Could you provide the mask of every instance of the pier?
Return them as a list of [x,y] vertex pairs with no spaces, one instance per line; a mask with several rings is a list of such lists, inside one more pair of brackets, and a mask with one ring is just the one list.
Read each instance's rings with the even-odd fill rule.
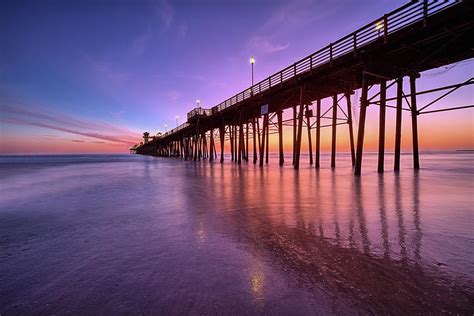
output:
[[[426,114],[473,108],[474,104],[461,104],[447,108],[429,109],[435,104],[451,93],[474,83],[473,76],[457,84],[421,91],[416,88],[421,72],[469,59],[474,56],[474,4],[470,1],[424,1],[411,2],[374,20],[361,28],[285,68],[211,108],[196,107],[187,114],[187,122],[163,134],[154,136],[144,133],[143,143],[131,149],[138,154],[181,158],[185,160],[199,160],[203,159],[224,161],[224,151],[229,148],[232,162],[240,164],[244,161],[262,165],[267,164],[269,155],[269,136],[275,133],[278,137],[280,166],[285,163],[283,144],[283,131],[285,126],[293,126],[291,162],[296,170],[300,167],[301,146],[303,137],[307,137],[309,148],[309,163],[320,169],[321,141],[321,128],[331,128],[331,168],[336,168],[337,133],[349,133],[350,157],[356,175],[361,175],[365,132],[365,125],[378,122],[366,122],[367,106],[379,107],[378,127],[379,131],[377,172],[384,173],[385,146],[387,110],[395,110],[394,172],[400,170],[401,141],[402,137],[402,119],[409,119],[411,123],[413,162],[413,169],[420,169],[418,134],[418,118]],[[425,104],[419,104],[416,97],[442,91],[442,95]],[[351,96],[360,88],[360,104],[353,104]],[[330,97],[332,106],[323,109],[322,100]],[[291,111],[292,119],[283,119],[283,111]],[[358,110],[358,125],[353,120],[353,110]],[[404,82],[408,83],[408,89],[404,89]]]

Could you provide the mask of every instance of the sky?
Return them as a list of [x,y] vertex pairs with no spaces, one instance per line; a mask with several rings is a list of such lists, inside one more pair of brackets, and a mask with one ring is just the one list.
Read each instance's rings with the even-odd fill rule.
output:
[[[196,1],[184,0],[137,0],[69,1],[49,0],[39,1],[5,0],[0,5],[0,154],[65,153],[126,153],[131,146],[139,141],[144,130],[152,134],[172,128],[185,121],[186,113],[195,107],[195,100],[200,99],[202,107],[209,108],[247,88],[251,80],[250,56],[255,56],[255,82],[261,80],[405,3],[404,1],[378,0],[350,1],[284,0],[231,0],[227,1],[207,0]],[[474,115],[472,109],[423,116],[420,120],[420,145],[422,149],[474,149]],[[467,80],[474,73],[472,60],[423,73],[418,85],[419,89],[427,89],[445,84],[453,84]],[[473,91],[470,87],[462,89],[443,101],[440,107],[473,104]],[[369,108],[366,148],[376,149],[377,110]],[[337,142],[341,150],[348,150],[346,126],[339,128],[341,139]],[[322,150],[329,149],[329,133],[323,132]],[[409,150],[411,140],[407,131],[402,142],[403,148]],[[285,134],[285,145],[291,147],[289,129]],[[388,119],[387,134],[392,133],[393,119]],[[387,136],[387,142],[390,147],[393,136]],[[272,148],[276,147],[276,140],[271,139]],[[407,115],[404,124],[410,123]]]

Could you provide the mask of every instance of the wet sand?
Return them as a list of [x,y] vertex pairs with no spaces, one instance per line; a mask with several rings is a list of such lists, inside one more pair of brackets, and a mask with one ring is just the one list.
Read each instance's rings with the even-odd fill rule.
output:
[[[161,314],[167,313],[276,314],[424,314],[457,313],[469,315],[474,312],[474,194],[472,153],[422,155],[422,170],[417,173],[410,169],[410,156],[402,156],[403,169],[399,175],[388,170],[382,177],[375,172],[375,155],[367,155],[362,178],[352,177],[349,156],[339,155],[336,171],[327,168],[317,171],[304,164],[298,173],[289,164],[280,169],[275,161],[264,167],[203,162],[184,162],[173,159],[132,156],[90,156],[40,157],[26,159],[0,158],[0,314],[128,313]],[[328,157],[324,155],[322,163],[329,166]]]

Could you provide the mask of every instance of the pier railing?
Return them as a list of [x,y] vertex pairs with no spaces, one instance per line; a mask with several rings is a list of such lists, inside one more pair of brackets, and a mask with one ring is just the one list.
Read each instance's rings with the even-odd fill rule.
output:
[[350,34],[285,68],[215,106],[211,109],[213,115],[255,95],[268,90],[273,87],[280,85],[284,82],[294,78],[301,74],[312,70],[324,65],[332,63],[334,59],[349,53],[357,54],[357,50],[370,43],[382,38],[387,41],[389,35],[399,30],[422,20],[426,21],[427,17],[456,4],[457,1],[424,0],[422,1],[411,2],[391,12]]

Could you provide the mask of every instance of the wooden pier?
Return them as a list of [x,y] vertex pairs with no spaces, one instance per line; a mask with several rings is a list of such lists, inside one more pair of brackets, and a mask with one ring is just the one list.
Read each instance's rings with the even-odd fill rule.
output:
[[[403,112],[409,112],[411,116],[413,155],[413,168],[420,169],[418,141],[418,117],[423,114],[470,108],[474,106],[470,104],[435,110],[427,109],[452,92],[474,83],[472,75],[463,82],[426,91],[417,91],[417,82],[420,72],[472,58],[474,54],[474,3],[470,1],[424,1],[411,2],[387,14],[259,82],[210,109],[196,108],[187,114],[187,122],[164,134],[152,138],[145,132],[143,144],[133,149],[137,154],[180,157],[186,160],[217,159],[216,142],[220,142],[220,162],[224,161],[225,148],[229,145],[231,160],[238,164],[243,161],[261,165],[268,163],[270,134],[278,134],[279,154],[279,165],[284,164],[283,131],[285,126],[293,126],[293,147],[292,164],[296,170],[300,165],[301,147],[303,136],[308,138],[310,164],[320,169],[321,139],[321,128],[331,128],[331,169],[336,167],[337,134],[342,126],[346,126],[349,137],[351,159],[355,175],[361,175],[367,106],[379,106],[378,172],[384,172],[386,109],[395,108],[395,126],[394,171],[400,170],[400,162]],[[441,96],[424,105],[417,105],[417,95],[445,91]],[[357,139],[354,135],[353,107],[359,107]],[[332,98],[332,106],[323,112],[321,101],[326,98]],[[351,96],[360,88],[360,105],[352,104]],[[292,111],[292,118],[284,121],[282,113],[286,110]],[[403,89],[405,79],[409,84],[408,92]],[[252,139],[252,148],[248,145]]]

